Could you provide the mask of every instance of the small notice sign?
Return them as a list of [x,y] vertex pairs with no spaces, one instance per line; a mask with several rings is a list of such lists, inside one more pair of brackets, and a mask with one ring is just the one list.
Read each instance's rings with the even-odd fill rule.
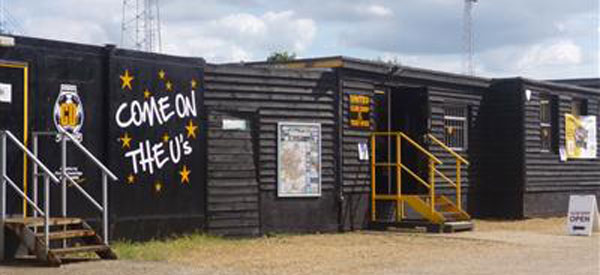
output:
[[224,119],[222,125],[222,129],[225,130],[247,130],[247,125],[246,120],[240,119]]
[[0,83],[0,102],[5,103],[11,103],[12,99],[12,84]]
[[591,236],[592,232],[598,232],[600,229],[600,217],[598,213],[598,208],[595,195],[570,195],[569,206],[567,221],[568,231],[570,235],[576,235]]
[[359,160],[364,161],[368,161],[369,159],[369,155],[367,143],[358,143],[358,146]]

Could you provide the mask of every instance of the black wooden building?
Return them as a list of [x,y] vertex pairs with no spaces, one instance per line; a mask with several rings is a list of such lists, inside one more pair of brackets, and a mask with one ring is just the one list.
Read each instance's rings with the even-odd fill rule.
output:
[[[455,74],[357,59],[347,57],[338,56],[332,57],[291,61],[283,63],[246,63],[245,66],[267,68],[291,68],[309,71],[330,70],[336,76],[338,99],[336,112],[339,118],[336,125],[337,139],[341,141],[336,159],[340,160],[337,164],[337,176],[340,180],[337,197],[340,209],[339,220],[340,229],[345,230],[365,228],[369,226],[369,212],[371,201],[371,162],[359,160],[358,143],[369,143],[371,132],[403,132],[442,160],[444,164],[438,169],[451,178],[456,176],[455,159],[446,151],[432,143],[426,138],[427,134],[431,134],[440,140],[448,141],[448,137],[445,133],[449,119],[457,118],[464,130],[452,135],[455,151],[471,161],[471,166],[462,166],[463,184],[463,207],[471,213],[476,213],[479,203],[475,195],[480,184],[479,160],[482,156],[482,124],[479,118],[481,111],[480,106],[484,96],[491,83],[490,79]],[[370,111],[362,116],[370,121],[368,127],[357,127],[351,123],[355,115],[351,109],[350,97],[355,95],[367,96],[371,101]],[[415,151],[407,153],[413,169],[425,173],[424,161]],[[413,178],[407,176],[404,180],[408,192],[422,192]],[[438,178],[440,193],[453,195],[455,191],[442,180]]]
[[583,116],[588,115],[599,116],[600,90],[579,86],[520,78],[494,80],[491,89],[485,98],[482,108],[486,110],[484,117],[485,122],[483,138],[486,142],[483,149],[486,156],[481,163],[483,178],[480,211],[486,216],[523,218],[528,217],[556,215],[564,215],[567,211],[569,194],[591,194],[600,195],[600,160],[595,155],[587,159],[561,159],[560,152],[565,146],[565,115]]
[[[371,146],[371,134],[375,132],[402,132],[440,160],[439,170],[450,179],[462,174],[462,207],[474,216],[507,216],[518,217],[564,213],[568,194],[579,192],[598,192],[599,163],[596,159],[559,162],[557,150],[539,154],[538,93],[550,93],[556,105],[555,146],[562,143],[563,122],[558,114],[568,111],[573,98],[583,99],[587,114],[597,114],[599,91],[588,88],[524,79],[496,80],[342,57],[297,60],[285,63],[206,64],[202,58],[189,58],[131,51],[109,46],[92,46],[15,36],[15,46],[0,48],[0,83],[12,85],[11,102],[0,102],[0,128],[15,132],[29,148],[33,132],[54,131],[53,106],[63,84],[76,85],[84,107],[83,144],[117,174],[119,181],[110,185],[110,211],[111,235],[115,238],[144,239],[176,233],[199,231],[229,235],[256,235],[274,232],[330,232],[368,228],[371,224],[372,162],[360,154],[361,145]],[[278,187],[280,124],[284,122],[319,125],[319,192],[311,196],[281,196]],[[98,172],[74,151],[68,163],[84,172],[82,186],[95,197],[101,193]],[[16,149],[10,149],[9,175],[31,192],[31,169]],[[401,156],[415,173],[427,177],[427,161],[415,148],[404,150]],[[55,171],[59,166],[55,140],[49,139],[40,142],[40,157]],[[76,206],[71,214],[97,220],[97,213],[76,193],[69,193],[68,204]],[[431,137],[441,141],[471,163],[456,170],[458,158],[433,142]],[[455,190],[439,176],[435,176],[439,194],[455,195]],[[413,179],[402,177],[407,193],[416,194],[424,192]],[[8,204],[12,213],[21,213],[22,201],[13,195]],[[2,64],[23,64],[31,74],[24,80],[22,71]],[[53,198],[52,209],[59,210],[59,198]],[[532,91],[529,101],[524,100],[524,90]],[[376,180],[391,181],[389,174]],[[378,141],[375,146],[393,148]],[[383,204],[381,215],[391,208]],[[378,153],[373,157],[386,158]]]

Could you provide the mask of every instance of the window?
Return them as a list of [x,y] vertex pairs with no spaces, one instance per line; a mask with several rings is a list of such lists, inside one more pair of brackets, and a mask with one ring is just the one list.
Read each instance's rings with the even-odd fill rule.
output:
[[587,104],[586,100],[582,99],[577,99],[573,98],[571,104],[571,114],[575,116],[578,116],[587,115]]
[[553,141],[554,137],[553,124],[554,110],[553,102],[552,98],[548,95],[540,95],[540,130],[541,146],[541,150],[546,152],[550,151],[553,147],[554,143]]
[[445,106],[444,111],[444,121],[445,137],[444,141],[447,146],[454,150],[464,150],[467,148],[468,132],[468,110],[467,106]]

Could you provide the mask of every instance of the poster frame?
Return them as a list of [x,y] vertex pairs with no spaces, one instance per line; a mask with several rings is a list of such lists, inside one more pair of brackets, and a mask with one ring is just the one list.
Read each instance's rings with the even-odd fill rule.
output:
[[[285,121],[281,121],[277,123],[277,187],[277,197],[288,198],[292,198],[296,197],[299,198],[322,197],[322,128],[320,123],[298,122]],[[318,192],[309,194],[308,193],[300,194],[287,193],[282,191],[281,184],[281,171],[282,167],[281,160],[281,145],[282,127],[284,126],[316,126],[318,129],[318,162],[319,166],[318,171],[319,178],[318,185]]]

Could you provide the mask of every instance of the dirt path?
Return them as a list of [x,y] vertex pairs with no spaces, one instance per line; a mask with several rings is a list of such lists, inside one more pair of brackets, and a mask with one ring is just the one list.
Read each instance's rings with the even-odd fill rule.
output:
[[538,219],[514,222],[499,222],[477,221],[477,231],[454,234],[418,234],[383,232],[358,232],[343,234],[305,235],[218,242],[189,247],[170,254],[166,260],[161,262],[123,261],[101,261],[70,264],[57,268],[25,267],[0,267],[0,274],[41,274],[45,275],[80,274],[86,275],[99,274],[138,274],[142,275],[165,274],[375,274],[584,274],[600,274],[600,235],[589,237],[571,237],[564,234],[564,219]]

